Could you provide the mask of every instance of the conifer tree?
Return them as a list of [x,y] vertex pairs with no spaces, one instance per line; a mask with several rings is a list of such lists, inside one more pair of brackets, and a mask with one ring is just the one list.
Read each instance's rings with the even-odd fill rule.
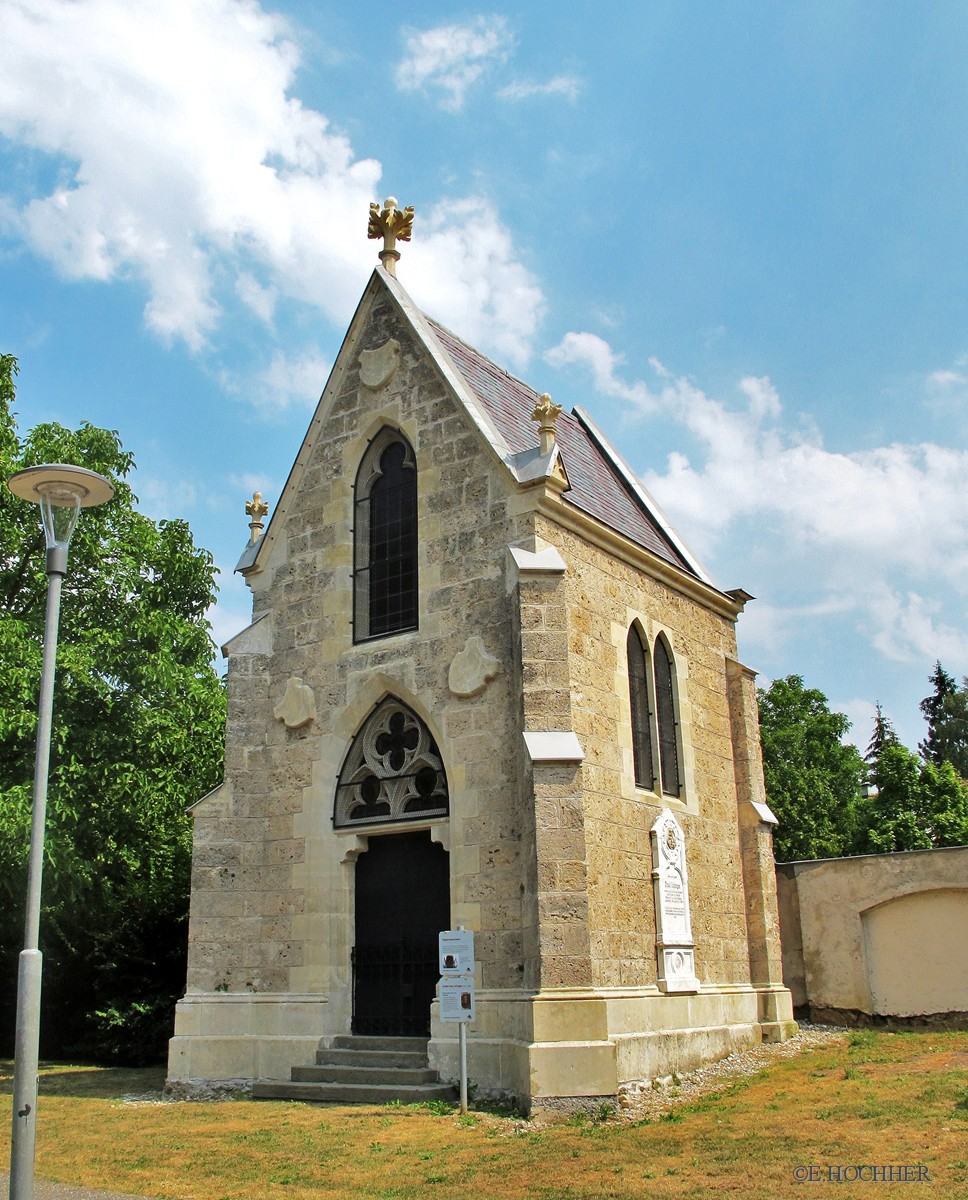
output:
[[924,760],[938,766],[948,761],[963,778],[968,778],[968,680],[964,680],[960,687],[938,660],[929,678],[933,688],[932,694],[921,701],[920,708],[928,725],[928,734],[919,744],[919,750]]

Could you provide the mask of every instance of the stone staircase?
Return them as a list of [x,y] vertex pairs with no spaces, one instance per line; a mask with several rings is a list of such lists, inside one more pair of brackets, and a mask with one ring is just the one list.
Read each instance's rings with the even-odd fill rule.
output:
[[263,1080],[253,1084],[252,1099],[277,1099],[339,1104],[385,1104],[390,1102],[417,1103],[432,1100],[454,1100],[455,1088],[440,1082],[437,1073],[428,1067],[427,1039],[418,1037],[386,1037],[339,1035],[327,1040],[330,1044],[317,1049],[315,1066],[293,1066],[290,1080]]

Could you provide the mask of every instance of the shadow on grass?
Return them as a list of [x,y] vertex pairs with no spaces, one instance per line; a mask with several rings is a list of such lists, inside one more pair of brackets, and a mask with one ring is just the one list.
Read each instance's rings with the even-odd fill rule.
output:
[[[166,1072],[164,1067],[144,1068],[110,1068],[62,1063],[42,1063],[40,1070],[40,1095],[47,1096],[104,1099],[116,1099],[126,1095],[160,1092],[164,1087]],[[0,1060],[0,1095],[12,1094],[14,1063],[10,1060]]]

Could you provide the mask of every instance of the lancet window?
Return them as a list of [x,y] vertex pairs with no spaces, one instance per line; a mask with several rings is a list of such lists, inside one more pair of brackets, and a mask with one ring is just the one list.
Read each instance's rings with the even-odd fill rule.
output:
[[655,787],[655,774],[652,737],[653,711],[651,700],[650,664],[648,655],[637,627],[633,625],[629,630],[627,645],[634,771],[636,786],[651,790]]
[[676,681],[674,660],[663,635],[657,636],[651,655],[636,625],[629,629],[627,648],[634,772],[636,785],[647,790],[661,790],[664,795],[679,797],[681,793],[680,740],[677,714]]
[[417,521],[417,477],[414,453],[408,441],[397,430],[385,428],[372,441],[360,464],[355,482],[354,513],[354,640],[361,641],[415,629],[418,622]]

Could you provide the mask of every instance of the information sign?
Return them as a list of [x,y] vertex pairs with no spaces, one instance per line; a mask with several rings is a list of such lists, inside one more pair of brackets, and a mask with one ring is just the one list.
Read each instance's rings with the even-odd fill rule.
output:
[[474,1022],[476,1015],[474,981],[472,975],[443,977],[440,983],[440,1021],[445,1022]]
[[474,965],[474,952],[473,931],[460,929],[439,932],[439,971],[443,977],[463,975],[473,975]]

